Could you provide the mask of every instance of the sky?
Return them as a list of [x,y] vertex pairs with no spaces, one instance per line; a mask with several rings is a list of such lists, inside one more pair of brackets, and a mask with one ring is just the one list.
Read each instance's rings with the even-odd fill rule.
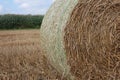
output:
[[31,14],[35,15],[40,14],[45,14],[47,10],[48,10],[51,5],[55,0],[0,0],[0,14]]

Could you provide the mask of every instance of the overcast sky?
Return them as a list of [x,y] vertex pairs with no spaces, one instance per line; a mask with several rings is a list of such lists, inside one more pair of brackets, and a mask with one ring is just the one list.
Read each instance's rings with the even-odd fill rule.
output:
[[48,9],[54,1],[55,0],[0,0],[0,14],[45,14]]

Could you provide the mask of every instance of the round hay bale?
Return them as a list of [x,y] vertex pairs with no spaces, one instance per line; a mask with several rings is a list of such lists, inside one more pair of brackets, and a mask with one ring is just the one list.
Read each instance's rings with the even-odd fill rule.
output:
[[48,60],[51,65],[63,76],[61,77],[66,77],[70,80],[75,80],[73,79],[80,80],[119,80],[120,78],[120,0],[57,0],[51,7],[47,13],[43,21],[41,29],[41,38],[42,36],[41,44],[45,53],[46,53],[45,56]]

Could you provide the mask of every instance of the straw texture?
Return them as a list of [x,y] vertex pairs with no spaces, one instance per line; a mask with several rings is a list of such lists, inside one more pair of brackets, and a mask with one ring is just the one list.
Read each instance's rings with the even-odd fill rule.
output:
[[68,65],[67,66],[67,62],[64,48],[64,33],[63,31],[66,24],[68,20],[69,19],[73,9],[78,2],[78,0],[57,0],[51,7],[48,11],[44,18],[41,28],[41,38],[42,38],[41,42],[41,46],[42,46],[45,53],[46,53],[45,55],[50,63],[52,64],[50,65],[53,65],[56,70],[64,76],[70,75],[69,70],[70,72],[69,68],[70,69]]
[[65,48],[68,62],[71,67],[71,71],[74,76],[78,77],[83,80],[93,79],[96,80],[119,80],[120,78],[120,3],[115,1],[109,0],[86,0],[88,1],[83,0],[83,1],[84,2],[80,1],[79,2],[74,9],[71,15],[71,18],[69,19],[64,31],[65,33],[64,40],[65,44]]
[[77,80],[119,80],[120,78],[120,0],[68,0],[57,0],[49,10],[45,17],[42,25],[41,32],[42,38],[41,43],[43,47],[44,52],[46,53],[45,56],[49,61],[52,66],[64,77],[68,76],[68,77],[72,76],[74,77],[68,79]]

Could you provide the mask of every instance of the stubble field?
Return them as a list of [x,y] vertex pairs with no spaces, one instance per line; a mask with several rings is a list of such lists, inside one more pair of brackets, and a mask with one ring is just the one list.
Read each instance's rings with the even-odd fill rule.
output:
[[43,69],[42,55],[43,55],[40,49],[40,33],[39,31],[41,30],[17,30],[11,31],[13,30],[9,30],[7,31],[0,31],[0,80],[46,80],[45,77]]

